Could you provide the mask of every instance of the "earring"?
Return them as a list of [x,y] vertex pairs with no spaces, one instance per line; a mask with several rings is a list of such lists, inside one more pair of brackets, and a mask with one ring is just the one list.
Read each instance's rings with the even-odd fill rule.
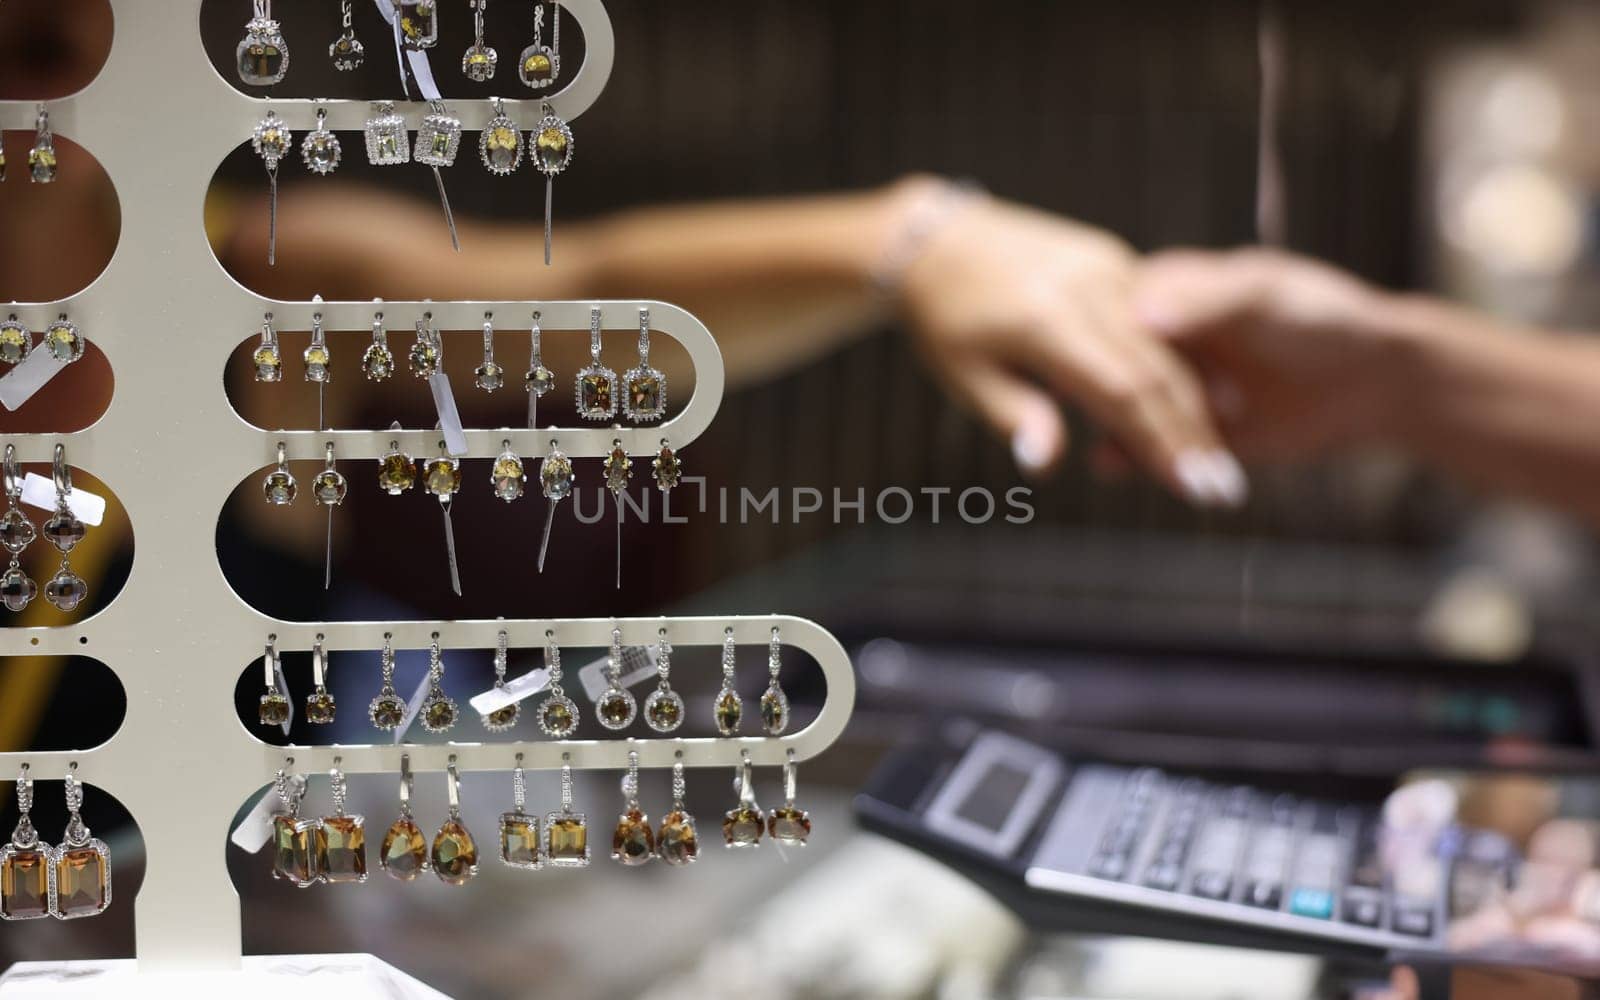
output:
[[562,690],[562,668],[559,648],[555,642],[553,631],[546,630],[545,662],[549,677],[549,694],[539,706],[538,721],[541,730],[548,736],[555,739],[563,739],[572,735],[577,728],[579,716],[578,706]]
[[300,809],[307,790],[306,778],[298,774],[290,774],[287,770],[294,762],[290,757],[276,775],[275,790],[283,809],[273,816],[274,865],[273,877],[304,889],[318,882],[317,856],[313,848],[313,842],[316,820],[300,818]]
[[479,148],[480,160],[488,171],[498,176],[508,176],[520,166],[523,152],[523,141],[520,128],[507,114],[502,100],[497,97],[491,98],[496,112],[485,125],[480,135]]
[[329,56],[335,69],[342,72],[348,72],[356,69],[362,64],[364,57],[364,45],[356,38],[353,26],[353,0],[341,0],[342,33],[329,47]]
[[526,786],[523,766],[523,754],[519,752],[516,756],[516,765],[513,771],[513,810],[500,816],[500,856],[503,863],[510,867],[531,870],[539,869],[542,865],[539,853],[539,830],[537,817],[525,813]]
[[252,357],[255,370],[255,380],[259,382],[274,383],[282,380],[282,357],[278,342],[277,333],[272,324],[272,313],[265,314],[261,329],[261,340]]
[[459,150],[463,127],[460,119],[448,113],[442,101],[430,101],[430,112],[424,116],[418,131],[413,159],[432,169],[453,247],[458,253],[460,249],[458,233],[440,169],[453,166]]
[[653,475],[658,489],[665,494],[679,485],[681,478],[681,462],[674,451],[669,445],[667,439],[662,438],[660,452],[652,462]]
[[277,446],[278,461],[276,468],[268,473],[263,482],[263,491],[268,502],[273,505],[283,506],[292,504],[297,497],[297,484],[295,478],[290,471],[286,455],[286,444],[280,441]]
[[81,816],[83,787],[76,777],[77,765],[75,761],[70,763],[64,782],[64,793],[69,816],[62,842],[54,852],[54,886],[52,915],[59,919],[67,920],[98,915],[108,908],[112,900],[111,871],[108,846],[102,841],[94,838]]
[[325,426],[324,412],[325,385],[331,380],[331,354],[327,346],[320,311],[313,314],[310,344],[303,353],[304,373],[305,380],[318,385],[318,428]]
[[395,365],[393,353],[388,346],[382,311],[377,311],[372,322],[372,342],[363,353],[361,365],[366,377],[369,381],[380,382],[385,381],[393,375]]
[[426,840],[422,831],[413,820],[410,799],[414,781],[410,766],[408,754],[402,754],[399,792],[400,814],[387,830],[380,846],[380,866],[390,877],[406,882],[414,881],[420,873],[430,869]]
[[366,883],[368,875],[365,843],[364,816],[345,814],[345,803],[347,792],[346,778],[339,766],[342,759],[335,757],[330,774],[330,787],[334,810],[333,815],[322,817],[316,827],[315,841],[318,869],[323,880],[330,884]]
[[475,387],[488,392],[494,392],[504,385],[504,368],[495,361],[493,343],[494,335],[491,313],[486,312],[483,324],[483,361],[475,370]]
[[650,317],[648,308],[641,308],[639,341],[638,345],[639,361],[638,365],[624,374],[626,393],[624,397],[624,414],[635,422],[646,423],[660,420],[665,414],[666,386],[665,374],[649,365],[650,332]]
[[50,915],[56,906],[56,888],[52,848],[41,843],[30,816],[34,791],[28,764],[22,763],[16,786],[19,819],[9,841],[0,848],[0,920],[24,920],[42,918]]
[[378,166],[400,165],[409,162],[411,152],[404,118],[397,113],[392,102],[374,102],[372,116],[367,119],[364,126],[365,145],[369,163]]
[[548,102],[543,105],[543,117],[534,129],[531,141],[536,154],[535,167],[546,176],[544,244],[546,265],[551,264],[553,195],[553,178],[569,167],[575,146],[572,130],[567,122],[555,115]]
[[461,489],[462,477],[458,461],[447,453],[445,442],[439,444],[440,454],[427,463],[424,476],[424,484],[427,491],[438,499],[443,517],[448,565],[453,592],[458,596],[462,594],[457,561],[451,514],[454,495]]
[[666,627],[658,629],[656,664],[658,675],[658,688],[645,699],[644,712],[648,726],[657,732],[666,733],[674,731],[681,725],[685,712],[684,699],[670,687],[670,659],[672,648],[668,640]]
[[765,731],[770,736],[780,736],[787,728],[789,717],[789,701],[780,684],[780,629],[773,626],[769,646],[769,686],[762,695],[759,704],[759,709]]
[[694,818],[687,810],[685,804],[686,786],[681,749],[676,754],[672,775],[673,806],[671,811],[663,818],[656,839],[658,855],[664,863],[675,866],[687,866],[698,858],[699,841]]
[[391,441],[389,448],[379,460],[378,484],[382,490],[392,496],[397,496],[413,488],[415,484],[415,463],[412,456],[400,450],[398,441]]
[[566,867],[587,867],[590,862],[590,850],[587,838],[586,818],[584,814],[572,812],[573,786],[569,754],[564,753],[561,777],[561,811],[548,813],[545,820],[545,862],[553,866]]
[[525,375],[524,387],[529,396],[528,409],[528,428],[536,428],[537,401],[555,388],[555,375],[542,364],[541,345],[540,312],[536,310],[533,315],[533,323],[531,329],[531,353],[529,367]]
[[726,846],[733,848],[751,848],[759,846],[765,825],[765,817],[755,799],[752,766],[748,750],[744,750],[739,768],[739,804],[724,815],[723,830]]
[[442,689],[444,671],[438,633],[434,633],[431,642],[429,673],[430,690],[423,703],[419,713],[424,729],[431,733],[442,733],[451,729],[457,721],[457,705]]
[[312,655],[313,692],[307,696],[305,707],[306,719],[308,723],[320,725],[332,724],[335,720],[336,710],[335,697],[327,690],[328,659],[324,647],[324,635],[318,634],[313,646]]
[[348,484],[345,476],[336,469],[334,443],[330,441],[325,443],[326,467],[313,479],[313,494],[316,505],[327,507],[327,530],[325,536],[325,572],[324,585],[326,590],[331,587],[333,509],[343,504],[348,492]]
[[246,26],[246,34],[236,48],[236,68],[242,83],[254,86],[267,86],[281,82],[286,75],[289,63],[289,51],[278,22],[271,18],[271,0],[253,0],[253,16]]
[[495,49],[485,44],[484,16],[488,0],[470,0],[474,21],[474,42],[466,51],[462,60],[462,72],[471,81],[481,83],[492,79],[496,70],[498,55]]
[[718,731],[723,736],[733,736],[738,733],[742,714],[742,701],[735,687],[735,671],[736,649],[733,627],[729,626],[725,630],[722,657],[723,683],[714,703],[714,716]]
[[785,804],[769,813],[767,827],[769,834],[775,841],[792,846],[804,846],[812,829],[808,813],[796,806],[797,767],[795,760],[795,752],[792,748],[788,750],[784,771]]
[[54,451],[53,476],[57,497],[56,510],[43,529],[44,536],[63,554],[60,569],[45,586],[45,597],[57,609],[67,613],[76,609],[87,594],[87,586],[84,580],[73,572],[70,565],[69,554],[86,535],[86,525],[71,512],[68,502],[72,489],[70,470],[66,463],[64,445],[57,444]]
[[437,42],[437,0],[396,0],[395,5],[398,9],[402,40],[407,48],[419,50],[433,47]]
[[553,83],[559,71],[559,46],[560,4],[556,1],[552,21],[552,47],[547,47],[543,44],[544,0],[536,0],[534,11],[534,31],[532,43],[521,52],[518,70],[519,78],[524,85],[533,89],[545,89]]
[[406,702],[402,701],[394,687],[394,670],[395,666],[391,634],[386,632],[380,658],[382,677],[382,688],[369,705],[368,716],[375,729],[388,732],[397,729],[404,720],[407,708]]
[[[510,704],[479,717],[484,729],[490,732],[499,733],[511,730],[517,723],[520,713],[520,702],[514,701]],[[508,635],[503,629],[498,635],[496,652],[494,658],[495,681],[494,688],[502,691],[506,685],[506,675],[508,663]]]
[[496,496],[508,503],[520,498],[524,495],[525,470],[522,460],[511,448],[510,440],[503,440],[502,451],[492,466],[491,483]]
[[22,492],[22,479],[16,459],[15,445],[7,444],[4,451],[3,482],[7,500],[7,510],[0,517],[0,541],[10,554],[9,566],[0,580],[0,598],[11,612],[21,612],[37,596],[38,586],[20,566],[20,554],[35,540],[36,532],[31,522],[20,508],[19,503]]
[[596,306],[591,308],[591,321],[590,364],[578,372],[576,383],[576,403],[579,415],[584,419],[600,421],[611,420],[617,412],[617,403],[614,390],[616,379],[615,372],[601,364],[601,332],[602,316],[601,309]]
[[[14,365],[22,361],[30,353],[33,343],[31,333],[26,326],[20,323],[16,314],[11,314],[8,319],[0,323],[0,362]],[[0,154],[0,171],[3,171],[3,154]]]
[[608,686],[596,702],[596,715],[599,722],[608,729],[621,730],[631,725],[637,715],[637,704],[633,694],[621,686],[620,677],[622,656],[621,629],[615,626],[611,633],[611,644],[605,670]]
[[431,312],[425,314],[416,324],[415,338],[408,354],[408,366],[412,375],[420,379],[427,379],[442,369],[442,337],[433,329]]
[[540,474],[541,491],[547,502],[547,516],[541,544],[538,569],[542,573],[548,548],[556,508],[560,501],[571,494],[575,479],[572,463],[558,448],[556,440],[552,439],[550,453],[541,461]]
[[292,133],[274,111],[269,110],[267,114],[257,125],[252,134],[252,146],[257,155],[263,159],[269,179],[269,213],[268,258],[269,267],[275,265],[278,180],[278,164],[292,149]]
[[461,819],[459,788],[460,778],[456,763],[456,755],[449,756],[447,772],[449,812],[447,818],[433,838],[431,853],[431,864],[435,874],[445,883],[457,886],[464,884],[478,873],[476,842]]
[[276,634],[268,635],[264,657],[264,691],[259,700],[258,719],[261,726],[283,726],[290,722],[291,706],[288,696],[279,688],[277,680],[280,668],[280,663],[275,646]]
[[613,834],[612,849],[612,859],[626,866],[634,867],[646,864],[656,856],[656,838],[647,816],[640,807],[638,796],[638,753],[630,750],[628,771],[624,779],[625,810],[620,816]]
[[309,171],[322,176],[330,174],[338,168],[342,159],[342,147],[337,135],[326,127],[327,110],[320,107],[317,112],[317,124],[314,130],[306,134],[301,145],[301,155],[303,163]]
[[62,312],[45,330],[41,340],[42,344],[47,347],[55,360],[63,364],[69,364],[80,360],[85,353],[86,342],[77,325],[71,322],[66,314]]
[[605,460],[603,468],[606,487],[612,494],[617,508],[616,527],[616,546],[615,587],[620,590],[621,582],[621,527],[624,514],[623,507],[623,497],[632,474],[632,462],[622,445],[620,439],[614,439],[613,448]]
[[36,139],[28,154],[31,182],[44,184],[53,182],[56,178],[58,165],[56,152],[53,145],[53,135],[49,126],[48,113],[43,104],[40,104],[36,116]]

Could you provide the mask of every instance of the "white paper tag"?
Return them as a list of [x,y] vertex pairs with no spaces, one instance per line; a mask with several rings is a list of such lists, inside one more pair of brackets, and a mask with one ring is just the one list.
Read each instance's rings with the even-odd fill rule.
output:
[[274,664],[274,686],[277,692],[283,696],[288,706],[288,714],[286,720],[281,725],[282,731],[286,738],[289,734],[294,718],[294,701],[287,680],[282,670],[281,661]]
[[447,374],[441,371],[429,377],[429,386],[433,396],[438,416],[438,426],[445,439],[446,451],[453,456],[463,456],[467,454],[468,448],[451,386]]
[[[99,526],[103,519],[106,507],[105,498],[75,487],[68,493],[67,502],[73,515],[90,526]],[[24,503],[46,510],[55,511],[57,496],[53,480],[30,472],[25,475],[21,499]]]
[[[655,648],[651,646],[627,646],[622,649],[622,662],[619,669],[619,683],[625,688],[634,686],[656,675]],[[609,685],[605,675],[609,656],[604,656],[578,669],[578,678],[590,701],[597,700]]]
[[395,730],[393,736],[393,743],[397,745],[402,742],[406,734],[420,712],[422,705],[431,690],[432,684],[429,676],[424,675],[423,679],[409,700],[406,711],[401,723]]
[[0,405],[11,411],[17,410],[36,394],[39,390],[66,367],[67,363],[58,361],[48,349],[43,349],[41,344],[39,349],[30,350],[29,354],[0,379]]
[[230,838],[233,843],[249,853],[259,853],[272,838],[272,818],[284,808],[273,786],[268,786],[260,796],[251,810],[233,831]]
[[507,681],[504,687],[492,688],[469,699],[470,706],[481,714],[486,715],[515,704],[548,688],[550,674],[546,668],[540,667]]
[[[441,99],[425,50],[403,49],[397,14],[393,0],[375,0],[375,5],[382,17],[393,28],[397,61],[403,51],[411,66],[425,100],[436,101]],[[407,84],[403,67],[401,73],[403,89]]]

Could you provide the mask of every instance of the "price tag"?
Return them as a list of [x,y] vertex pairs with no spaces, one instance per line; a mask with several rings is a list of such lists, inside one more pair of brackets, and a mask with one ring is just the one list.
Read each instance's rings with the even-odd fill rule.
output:
[[66,363],[57,360],[52,353],[41,345],[38,349],[34,349],[8,373],[0,378],[0,404],[10,411],[16,411],[66,367]]
[[[68,493],[67,504],[73,515],[90,526],[99,526],[102,522],[106,507],[105,498],[75,487]],[[53,479],[30,473],[25,474],[21,499],[24,503],[46,510],[55,511],[57,497]]]
[[[622,661],[619,667],[619,683],[626,689],[656,676],[655,646],[629,646],[622,649]],[[605,674],[609,656],[604,656],[580,668],[578,672],[579,680],[588,698],[593,702],[609,687]]]
[[435,403],[438,416],[438,426],[445,439],[446,452],[453,456],[463,456],[467,454],[468,448],[458,410],[448,376],[445,372],[439,371],[429,377],[428,382]]
[[492,688],[469,699],[470,706],[480,714],[487,715],[526,699],[546,689],[549,683],[550,675],[546,668],[539,667],[513,679],[508,680],[504,687]]
[[294,700],[291,694],[289,686],[281,667],[281,660],[274,663],[274,689],[286,700],[288,707],[288,716],[281,726],[282,731],[286,738],[289,734],[294,718]]
[[272,820],[274,815],[282,810],[282,803],[272,786],[268,786],[259,796],[254,806],[230,835],[231,841],[242,849],[252,854],[260,852],[272,838]]

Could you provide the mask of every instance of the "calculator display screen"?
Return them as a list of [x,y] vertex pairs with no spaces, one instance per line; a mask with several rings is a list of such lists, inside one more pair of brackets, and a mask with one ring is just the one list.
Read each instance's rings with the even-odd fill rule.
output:
[[1002,762],[994,762],[986,769],[981,780],[975,783],[971,792],[955,810],[956,816],[995,832],[1001,831],[1014,805],[1029,781],[1030,771]]

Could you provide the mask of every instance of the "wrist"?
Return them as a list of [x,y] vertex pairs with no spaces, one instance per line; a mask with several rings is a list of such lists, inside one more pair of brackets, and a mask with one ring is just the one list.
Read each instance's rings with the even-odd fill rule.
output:
[[1493,368],[1491,344],[1480,319],[1430,297],[1416,294],[1380,292],[1376,295],[1367,321],[1384,346],[1389,403],[1382,418],[1384,437],[1408,451],[1426,457],[1452,435],[1452,408],[1459,399],[1472,398]]
[[872,241],[862,276],[883,300],[898,305],[909,273],[941,231],[969,204],[984,193],[975,182],[951,180],[934,174],[911,174],[880,190],[877,238]]

